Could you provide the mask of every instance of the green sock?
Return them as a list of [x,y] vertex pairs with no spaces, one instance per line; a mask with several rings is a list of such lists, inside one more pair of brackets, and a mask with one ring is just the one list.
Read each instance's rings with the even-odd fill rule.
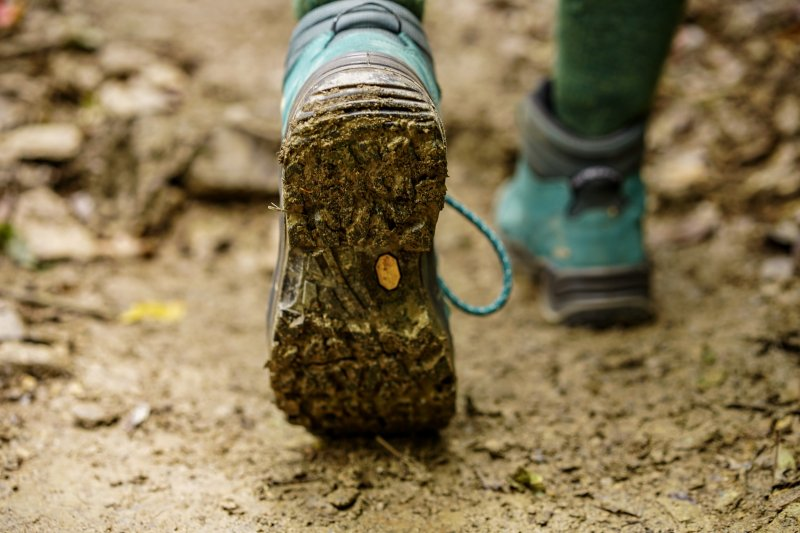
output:
[[555,70],[553,99],[556,115],[568,127],[583,135],[604,135],[626,126],[648,114],[663,64],[667,56],[674,31],[681,18],[685,0],[560,0],[557,24],[558,53]]
[[[335,0],[293,0],[294,10],[298,19],[316,7],[330,2]],[[423,15],[425,0],[391,0],[407,8],[411,11],[421,20]]]

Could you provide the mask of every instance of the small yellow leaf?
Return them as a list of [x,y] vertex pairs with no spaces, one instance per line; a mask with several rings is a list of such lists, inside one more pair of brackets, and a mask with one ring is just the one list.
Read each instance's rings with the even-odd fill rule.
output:
[[172,323],[181,321],[185,317],[186,311],[186,307],[184,303],[179,301],[142,301],[134,304],[120,315],[120,321],[124,324],[132,324],[142,322],[151,322]]

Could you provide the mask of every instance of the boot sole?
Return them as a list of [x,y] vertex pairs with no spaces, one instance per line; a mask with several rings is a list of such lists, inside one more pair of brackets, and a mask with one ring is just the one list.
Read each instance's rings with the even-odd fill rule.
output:
[[441,120],[424,86],[406,66],[389,57],[373,54],[354,54],[337,60],[312,76],[299,93],[280,152],[282,168],[283,241],[268,320],[272,351],[268,366],[277,404],[293,423],[323,434],[399,433],[445,427],[455,411],[455,377],[452,342],[436,280],[432,237],[446,191],[446,145]]
[[577,269],[555,269],[508,238],[504,238],[516,264],[524,267],[527,272],[540,280],[540,312],[546,321],[553,324],[599,328],[636,325],[652,320],[655,315],[651,294],[650,266],[646,264],[629,267],[601,267]]
[[572,326],[585,326],[603,328],[619,325],[635,325],[651,320],[654,314],[650,291],[650,270],[648,266],[612,268],[577,269],[573,271],[556,270],[542,265],[540,273],[542,284],[541,312],[547,322],[564,324]]

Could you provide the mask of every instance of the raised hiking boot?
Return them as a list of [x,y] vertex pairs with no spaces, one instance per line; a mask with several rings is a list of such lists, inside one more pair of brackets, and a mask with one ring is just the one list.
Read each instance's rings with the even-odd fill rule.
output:
[[521,156],[514,175],[499,193],[496,214],[496,221],[505,239],[523,260],[537,268],[541,278],[541,309],[547,321],[575,325],[603,326],[636,323],[649,319],[653,312],[650,291],[650,269],[642,242],[642,219],[644,211],[645,190],[639,175],[644,145],[644,124],[640,123],[607,136],[586,138],[569,131],[556,120],[550,104],[550,86],[546,83],[520,105],[519,120],[523,139]]
[[447,168],[445,135],[437,107],[439,95],[427,42],[418,19],[408,10],[391,2],[342,0],[315,9],[301,19],[291,41],[284,84],[281,206],[282,241],[267,318],[271,352],[268,364],[277,404],[291,421],[318,433],[394,433],[445,427],[455,411],[456,384],[453,349],[445,303],[437,280],[433,241],[437,219],[445,201]]

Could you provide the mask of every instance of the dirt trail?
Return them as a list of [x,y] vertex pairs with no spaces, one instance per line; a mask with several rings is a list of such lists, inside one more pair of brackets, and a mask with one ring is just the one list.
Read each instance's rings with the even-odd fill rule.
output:
[[[275,254],[275,216],[264,200],[216,203],[183,196],[160,230],[142,230],[147,257],[60,261],[29,271],[0,256],[0,296],[24,318],[25,338],[0,344],[0,530],[13,531],[800,531],[800,284],[784,239],[799,222],[800,93],[797,89],[800,14],[792,1],[752,2],[694,2],[678,36],[650,135],[651,212],[648,237],[653,254],[659,313],[656,323],[635,329],[592,331],[549,326],[538,317],[535,284],[520,270],[508,309],[485,320],[452,314],[459,385],[458,415],[443,434],[412,439],[321,441],[288,424],[274,406],[265,369],[265,305]],[[452,193],[488,218],[494,189],[509,171],[515,156],[514,103],[549,68],[553,1],[430,2],[428,22],[444,94]],[[66,0],[58,17],[79,13],[104,32],[106,42],[130,42],[180,63],[188,79],[183,102],[164,115],[191,115],[194,125],[214,125],[247,108],[264,128],[250,128],[258,142],[273,143],[283,56],[292,22],[284,0],[177,1]],[[436,240],[445,279],[466,299],[489,301],[501,278],[489,246],[455,214],[443,214]],[[176,322],[123,324],[117,314],[142,301],[182,301],[187,313]],[[77,178],[49,185],[76,205]],[[38,54],[13,60],[36,73],[50,56]],[[65,117],[55,105],[39,111],[42,120]],[[13,187],[15,200],[32,187],[21,182]],[[71,166],[58,164],[54,173],[69,177]],[[173,178],[167,189],[193,187]]]

